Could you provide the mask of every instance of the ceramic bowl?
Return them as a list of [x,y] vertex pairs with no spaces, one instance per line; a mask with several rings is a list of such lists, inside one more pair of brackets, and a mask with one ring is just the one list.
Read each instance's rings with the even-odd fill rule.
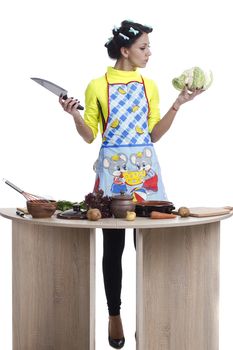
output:
[[151,212],[153,211],[157,211],[165,213],[171,213],[174,208],[175,210],[175,208],[172,202],[164,201],[142,201],[144,202],[136,203],[136,209],[135,209],[137,216],[142,217],[149,217]]
[[110,203],[111,211],[112,213],[115,218],[126,218],[127,212],[128,211],[134,211],[135,209],[135,204],[132,200],[132,196],[128,195],[123,192],[120,193],[122,194],[111,197],[111,205]]
[[55,212],[57,207],[57,202],[53,200],[47,200],[49,201],[43,200],[31,200],[26,202],[28,212],[32,215],[33,218],[48,218],[52,216]]

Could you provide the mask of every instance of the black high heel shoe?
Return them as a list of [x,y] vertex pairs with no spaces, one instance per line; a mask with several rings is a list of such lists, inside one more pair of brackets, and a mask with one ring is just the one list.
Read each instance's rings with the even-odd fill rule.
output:
[[108,337],[109,345],[114,348],[117,349],[121,349],[124,345],[125,344],[125,340],[124,335],[122,338],[118,339],[113,339],[110,335],[110,331],[108,326]]
[[109,345],[112,347],[116,349],[120,349],[124,346],[125,342],[125,338],[123,337],[119,339],[115,339],[111,338],[110,333],[108,337]]

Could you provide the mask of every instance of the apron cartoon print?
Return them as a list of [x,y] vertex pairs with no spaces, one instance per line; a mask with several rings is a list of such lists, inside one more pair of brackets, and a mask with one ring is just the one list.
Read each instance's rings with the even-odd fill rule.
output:
[[161,177],[160,167],[157,158],[148,130],[148,103],[145,91],[144,83],[133,81],[126,84],[121,83],[115,84],[108,84],[109,108],[109,114],[103,134],[103,139],[96,167],[96,177],[95,190],[102,189],[106,195],[111,196],[124,192],[133,195],[134,200],[139,202],[145,200],[163,200],[167,199]]

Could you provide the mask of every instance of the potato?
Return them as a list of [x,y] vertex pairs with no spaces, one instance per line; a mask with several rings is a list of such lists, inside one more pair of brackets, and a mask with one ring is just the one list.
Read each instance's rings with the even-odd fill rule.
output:
[[136,213],[135,212],[127,211],[126,220],[130,221],[134,221],[136,217]]
[[92,208],[94,209],[89,209],[87,212],[87,216],[88,220],[95,221],[96,221],[102,218],[100,210],[96,208]]
[[178,210],[178,214],[182,217],[188,217],[190,214],[190,212],[188,208],[186,207],[180,207]]

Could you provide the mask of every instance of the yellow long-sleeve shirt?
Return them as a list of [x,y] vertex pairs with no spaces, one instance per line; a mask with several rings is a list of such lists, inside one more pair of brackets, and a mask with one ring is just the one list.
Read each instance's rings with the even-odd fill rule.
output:
[[[85,94],[85,109],[84,118],[85,122],[92,130],[95,139],[98,133],[98,124],[101,134],[103,131],[102,119],[101,112],[106,123],[108,116],[109,109],[108,102],[108,93],[107,84],[121,83],[126,84],[132,81],[142,82],[142,77],[138,71],[123,71],[108,67],[106,75],[96,79],[92,80],[88,85]],[[148,127],[149,132],[151,132],[153,128],[158,122],[160,120],[159,101],[159,96],[158,89],[154,81],[150,79],[143,77],[147,99],[149,104]]]

